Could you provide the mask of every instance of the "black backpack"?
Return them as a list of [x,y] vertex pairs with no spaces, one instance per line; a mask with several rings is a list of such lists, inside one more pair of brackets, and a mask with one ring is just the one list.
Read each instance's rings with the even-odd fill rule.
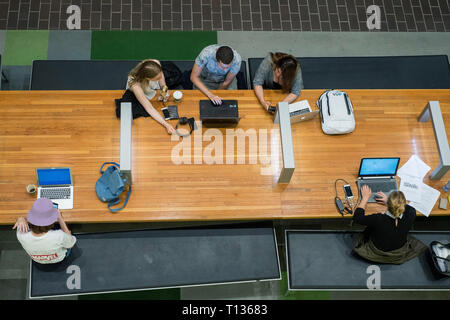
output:
[[429,247],[429,251],[433,265],[435,269],[440,275],[445,276],[450,276],[450,243],[446,241],[432,241]]
[[180,70],[173,62],[169,61],[161,61],[161,64],[166,84],[167,85],[169,89],[177,89],[181,85],[182,73]]

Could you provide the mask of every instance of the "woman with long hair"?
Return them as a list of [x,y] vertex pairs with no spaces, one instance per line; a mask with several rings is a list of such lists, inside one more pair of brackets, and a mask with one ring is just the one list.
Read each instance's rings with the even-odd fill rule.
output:
[[254,92],[262,107],[267,110],[272,104],[271,102],[266,100],[264,96],[264,89],[270,89],[275,90],[280,89],[288,95],[281,101],[290,103],[294,101],[300,94],[303,87],[303,83],[300,65],[296,58],[294,56],[284,53],[278,52],[274,53],[270,52],[261,63],[256,72],[254,77],[253,84]]
[[129,73],[126,89],[132,91],[137,99],[151,117],[164,126],[169,134],[175,133],[175,129],[168,123],[165,120],[153,106],[150,101],[150,100],[154,98],[158,89],[165,93],[163,100],[167,101],[169,94],[160,62],[158,60],[148,59],[141,62]]

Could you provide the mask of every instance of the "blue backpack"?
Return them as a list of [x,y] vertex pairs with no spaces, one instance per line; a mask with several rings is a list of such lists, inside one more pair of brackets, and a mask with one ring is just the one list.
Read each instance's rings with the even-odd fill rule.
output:
[[[105,162],[100,169],[101,177],[97,180],[96,185],[96,192],[99,199],[104,202],[108,202],[108,209],[112,212],[116,212],[122,210],[126,205],[129,199],[131,192],[131,186],[123,175],[120,171],[120,165],[114,162]],[[122,207],[112,209],[111,207],[115,205],[121,203],[119,197],[128,183],[128,193],[126,197],[125,201]],[[103,167],[107,164],[113,164],[104,171],[103,172]]]

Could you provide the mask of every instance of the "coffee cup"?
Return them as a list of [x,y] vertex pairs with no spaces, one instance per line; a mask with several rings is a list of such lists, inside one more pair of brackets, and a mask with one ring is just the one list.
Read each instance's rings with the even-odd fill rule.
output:
[[37,189],[36,185],[32,184],[29,184],[26,188],[27,192],[30,194],[34,194],[37,190]]
[[175,91],[173,94],[174,101],[177,102],[181,101],[183,94],[181,91]]

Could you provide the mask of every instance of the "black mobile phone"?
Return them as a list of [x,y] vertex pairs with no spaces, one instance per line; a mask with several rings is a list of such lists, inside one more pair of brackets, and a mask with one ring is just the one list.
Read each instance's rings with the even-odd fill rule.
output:
[[352,192],[351,187],[350,185],[344,185],[344,189],[345,193],[347,199],[352,199],[354,196]]
[[275,113],[276,111],[276,107],[274,106],[270,106],[268,109],[269,112],[271,113]]
[[58,209],[58,205],[59,204],[52,202],[54,207]]

